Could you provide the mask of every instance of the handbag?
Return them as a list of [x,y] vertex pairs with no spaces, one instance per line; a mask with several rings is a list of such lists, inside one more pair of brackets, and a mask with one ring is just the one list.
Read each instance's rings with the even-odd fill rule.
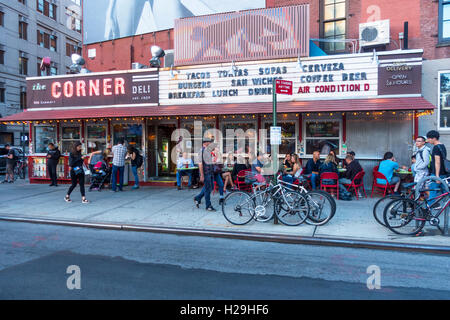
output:
[[83,168],[78,166],[76,167],[74,167],[73,170],[75,174],[75,175],[79,175],[83,173]]
[[89,168],[88,169],[84,163],[83,165],[83,170],[85,175],[91,175],[91,172]]

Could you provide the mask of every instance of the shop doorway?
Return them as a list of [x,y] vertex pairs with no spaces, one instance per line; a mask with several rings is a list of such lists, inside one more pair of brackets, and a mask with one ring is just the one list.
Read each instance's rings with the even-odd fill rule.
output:
[[157,125],[150,125],[148,128],[148,169],[149,167],[148,173],[150,178],[161,177],[175,177],[176,173],[176,158],[174,163],[171,157],[171,152],[176,145],[176,141],[171,141],[172,133],[176,128],[176,124],[161,124]]

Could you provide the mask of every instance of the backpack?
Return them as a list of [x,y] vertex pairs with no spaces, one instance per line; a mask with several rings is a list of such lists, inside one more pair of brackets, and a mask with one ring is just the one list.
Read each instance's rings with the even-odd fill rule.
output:
[[136,151],[136,167],[139,168],[143,165],[143,156],[139,154],[140,153]]
[[[429,162],[427,167],[429,172],[431,173],[432,171],[431,166],[432,158],[430,150],[429,153]],[[423,154],[424,149],[420,150],[416,153],[416,155],[419,154],[421,159],[423,160],[421,161],[424,161]]]

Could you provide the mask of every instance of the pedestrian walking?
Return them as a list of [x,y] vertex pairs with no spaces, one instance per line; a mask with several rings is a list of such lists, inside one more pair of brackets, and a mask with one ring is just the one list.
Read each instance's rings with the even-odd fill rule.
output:
[[211,192],[213,187],[214,173],[213,163],[212,158],[212,151],[214,148],[211,144],[212,140],[206,137],[203,141],[203,145],[201,149],[198,154],[198,161],[200,178],[200,182],[205,183],[200,193],[194,198],[194,202],[198,209],[201,202],[202,198],[205,197],[206,205],[206,210],[215,212],[216,210],[212,205],[210,199]]
[[131,189],[138,189],[139,187],[139,179],[137,171],[140,167],[142,164],[142,157],[139,152],[136,148],[132,146],[128,146],[127,149],[127,156],[125,156],[131,160],[132,172],[134,176],[134,185]]
[[61,154],[57,146],[56,147],[53,143],[49,143],[48,145],[47,160],[47,171],[49,174],[51,180],[51,184],[48,186],[57,186],[57,167]]
[[79,185],[82,198],[82,203],[89,203],[85,196],[85,182],[84,163],[82,153],[81,155],[82,146],[81,142],[75,142],[72,148],[72,150],[69,156],[69,165],[71,181],[71,185],[64,199],[67,202],[72,202],[70,195],[78,183]]
[[119,173],[119,191],[123,191],[124,174],[125,162],[127,151],[126,147],[124,145],[124,138],[119,138],[117,145],[113,146],[112,151],[113,156],[112,175],[112,192],[117,192],[117,176]]
[[[14,181],[14,169],[16,164],[17,158],[17,157],[13,148],[8,144],[7,145],[6,143],[5,148],[8,152],[6,156],[6,169],[5,180],[1,183],[13,183]],[[9,177],[9,182],[8,180]]]

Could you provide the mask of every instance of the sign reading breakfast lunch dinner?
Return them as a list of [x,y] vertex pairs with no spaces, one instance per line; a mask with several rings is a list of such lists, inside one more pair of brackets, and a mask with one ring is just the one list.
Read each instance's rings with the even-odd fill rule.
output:
[[372,63],[372,56],[366,56],[350,57],[341,56],[336,58],[320,57],[305,59],[299,65],[298,61],[279,63],[269,61],[247,62],[232,65],[228,64],[222,66],[214,65],[206,65],[169,71],[160,71],[160,91],[159,100],[161,105],[186,104],[233,103],[272,102],[273,84],[276,80],[287,80],[293,82],[293,95],[280,95],[277,101],[296,101],[312,99],[346,99],[378,96],[378,66]]

